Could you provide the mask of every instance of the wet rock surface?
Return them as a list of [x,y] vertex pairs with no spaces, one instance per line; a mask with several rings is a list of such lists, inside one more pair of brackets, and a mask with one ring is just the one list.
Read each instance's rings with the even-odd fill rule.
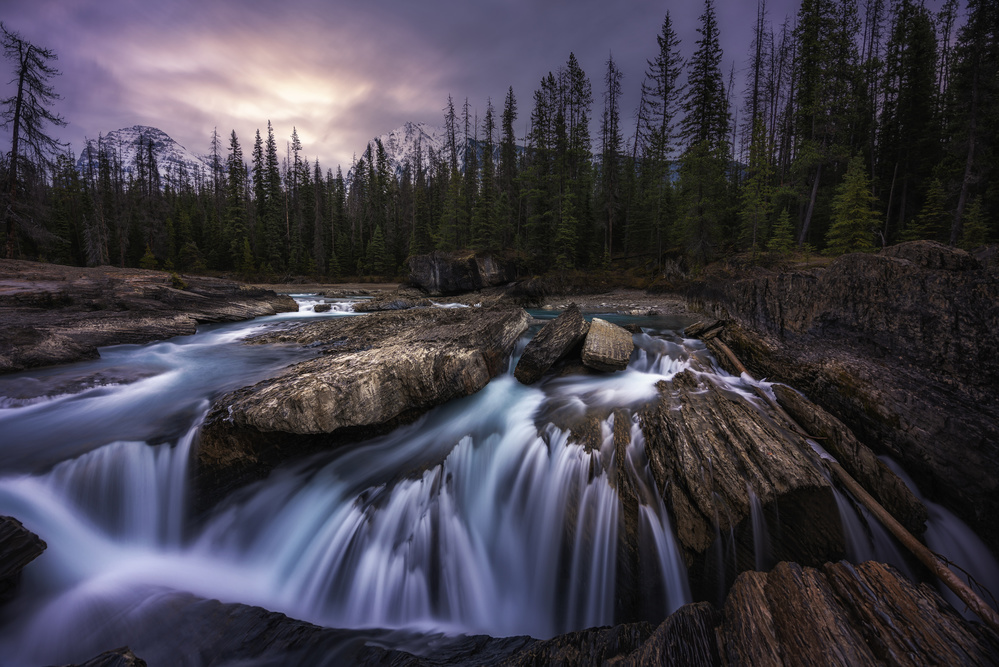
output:
[[889,566],[870,561],[856,566],[841,561],[817,569],[782,562],[770,572],[745,572],[738,578],[724,606],[724,619],[718,635],[727,665],[781,665],[790,664],[857,665],[881,664],[900,665],[946,664],[951,665],[990,665],[999,660],[999,640],[993,632],[965,621],[929,586],[913,584]]
[[107,267],[81,268],[14,260],[0,260],[0,316],[5,324],[0,330],[0,373],[8,373],[30,368],[96,358],[100,346],[128,343],[143,343],[179,335],[193,334],[199,323],[238,321],[258,316],[298,310],[294,300],[267,290],[242,286],[234,281],[187,275],[174,277],[167,272]]
[[516,341],[527,326],[528,314],[520,309],[445,309],[431,308],[377,313],[360,317],[314,321],[250,339],[249,343],[289,343],[313,347],[320,352],[320,357],[291,366],[277,376],[218,398],[205,420],[197,455],[196,485],[201,499],[215,499],[263,474],[283,460],[382,433],[411,420],[438,404],[477,392],[502,369]]
[[20,580],[23,569],[32,561],[43,553],[47,546],[41,538],[25,528],[22,523],[13,517],[5,516],[0,516],[0,602],[5,601],[13,594],[13,590]]
[[878,455],[891,455],[911,474],[923,493],[960,515],[999,554],[999,477],[999,397],[995,380],[999,372],[999,275],[982,269],[968,253],[929,241],[902,244],[877,255],[856,254],[840,257],[824,269],[781,273],[761,271],[743,280],[707,281],[689,289],[688,299],[704,311],[730,322],[719,335],[755,376],[790,384],[837,418]]
[[585,321],[576,304],[572,304],[556,318],[546,323],[531,340],[524,349],[514,373],[515,377],[524,384],[534,384],[558,361],[577,348],[584,339],[589,326]]
[[799,437],[775,425],[773,418],[741,397],[731,395],[708,379],[686,370],[669,381],[659,382],[660,400],[640,414],[650,469],[674,522],[677,538],[683,548],[694,584],[700,584],[702,596],[725,585],[725,581],[715,581],[716,569],[711,561],[722,537],[733,533],[737,542],[736,571],[755,569],[751,522],[754,496],[771,533],[783,535],[772,557],[817,565],[843,556],[843,537],[829,482],[819,472],[811,448]]
[[620,327],[599,318],[593,318],[587,333],[582,352],[582,360],[584,365],[599,371],[610,372],[626,368],[634,346],[631,333]]
[[514,266],[491,257],[478,257],[474,255],[436,251],[429,254],[410,257],[407,263],[410,283],[431,295],[436,296],[458,294],[506,284],[516,278],[516,271]]

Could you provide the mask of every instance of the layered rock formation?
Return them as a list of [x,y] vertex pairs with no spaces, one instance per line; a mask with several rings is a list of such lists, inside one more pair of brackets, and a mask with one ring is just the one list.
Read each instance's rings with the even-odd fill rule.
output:
[[880,254],[843,255],[824,269],[779,273],[762,271],[741,280],[707,280],[689,289],[688,298],[702,310],[732,322],[719,336],[733,349],[754,375],[786,383],[800,390],[849,427],[861,442],[898,460],[915,479],[923,492],[958,513],[989,543],[994,552],[999,552],[999,477],[999,397],[995,380],[999,373],[999,275],[982,269],[966,252],[922,240],[893,247]]
[[436,296],[458,294],[506,284],[516,278],[515,267],[491,257],[479,257],[468,254],[459,254],[436,251],[429,254],[410,257],[408,263],[410,283],[431,295]]
[[534,384],[559,360],[565,357],[583,342],[589,328],[577,306],[571,303],[570,306],[557,317],[544,325],[525,347],[514,373],[516,378],[524,384]]
[[0,373],[14,372],[28,368],[97,358],[97,347],[125,343],[140,343],[194,333],[199,323],[238,321],[258,316],[298,310],[294,300],[267,290],[245,287],[233,281],[136,269],[121,269],[110,267],[80,268],[16,260],[0,260],[0,317],[5,325],[0,330]]
[[609,372],[626,369],[631,354],[634,348],[631,333],[618,326],[598,318],[594,318],[591,323],[584,344],[582,352],[582,361],[584,365],[599,371]]
[[677,538],[683,549],[695,584],[700,584],[702,595],[725,588],[726,581],[716,581],[717,556],[708,551],[721,549],[720,542],[732,535],[736,538],[736,572],[756,568],[753,545],[752,512],[756,501],[771,534],[781,534],[772,557],[817,565],[844,556],[843,537],[830,484],[819,471],[816,458],[802,438],[776,426],[775,416],[741,398],[733,399],[711,381],[686,370],[667,382],[659,382],[660,400],[642,412],[641,421],[651,473],[673,519]]
[[520,309],[442,309],[431,308],[377,313],[360,317],[315,321],[252,339],[250,343],[281,342],[318,347],[321,357],[293,365],[277,376],[218,398],[205,420],[198,449],[196,481],[203,503],[209,504],[240,485],[262,475],[279,462],[321,448],[327,448],[386,431],[452,399],[475,393],[500,371],[516,341],[527,326],[528,314]]

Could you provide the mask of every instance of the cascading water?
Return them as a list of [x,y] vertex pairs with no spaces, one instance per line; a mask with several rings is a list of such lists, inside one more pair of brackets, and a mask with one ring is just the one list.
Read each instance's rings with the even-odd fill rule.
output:
[[[194,336],[148,345],[105,348],[97,361],[0,379],[0,514],[13,515],[48,542],[48,551],[26,569],[19,596],[1,610],[0,655],[12,665],[82,661],[113,645],[128,643],[142,656],[143,624],[180,592],[254,605],[327,626],[547,637],[566,631],[613,623],[623,585],[661,616],[692,600],[686,571],[661,494],[650,471],[637,411],[658,396],[656,383],[690,367],[713,368],[703,345],[660,329],[633,336],[637,346],[627,369],[610,375],[553,377],[528,388],[512,378],[512,368],[528,337],[519,342],[508,370],[476,394],[439,407],[413,423],[371,441],[290,463],[236,494],[195,524],[184,510],[191,447],[208,406],[220,393],[254,382],[316,352],[294,346],[245,346],[240,343],[251,333],[296,318],[353,316],[346,301],[325,313],[314,312],[318,297],[298,296],[304,311],[242,323],[205,327]],[[635,538],[647,581],[621,581],[621,543]],[[627,474],[639,502],[634,535],[627,535],[624,508],[613,479]],[[696,370],[709,376],[735,400],[754,400],[748,379]],[[567,427],[590,415],[599,418],[599,443],[579,444]],[[628,433],[626,449],[616,449],[614,433]],[[768,557],[761,541],[758,561]]]
[[[529,388],[502,374],[479,393],[436,409],[413,424],[363,444],[288,465],[231,498],[195,527],[184,513],[185,486],[192,442],[211,400],[224,391],[250,383],[314,352],[285,346],[242,346],[245,336],[295,316],[282,315],[246,323],[205,327],[197,335],[149,345],[105,348],[99,361],[0,379],[0,393],[12,394],[0,409],[0,513],[16,516],[49,543],[48,551],[26,571],[19,597],[6,607],[0,651],[13,665],[80,660],[99,650],[102,636],[126,642],[147,609],[172,591],[257,605],[330,626],[404,628],[438,632],[544,636],[614,622],[622,506],[610,477],[612,465],[625,466],[641,493],[639,547],[657,569],[659,606],[668,612],[690,600],[686,574],[661,497],[651,476],[634,410],[656,397],[655,383],[684,369],[700,348],[673,338],[641,334],[630,368],[608,377],[561,377]],[[569,431],[555,425],[595,412],[602,414],[603,445],[591,450],[573,442]],[[623,462],[614,461],[612,410],[624,408],[632,437]],[[349,311],[314,312],[316,300],[300,297],[309,306],[297,317],[338,317]],[[101,373],[120,382],[86,384]],[[31,392],[13,390],[33,382]]]

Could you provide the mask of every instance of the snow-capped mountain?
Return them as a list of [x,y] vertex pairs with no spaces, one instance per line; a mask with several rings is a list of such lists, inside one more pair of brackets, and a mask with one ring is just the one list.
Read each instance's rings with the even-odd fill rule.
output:
[[95,172],[98,168],[98,160],[99,148],[103,148],[111,156],[111,160],[119,163],[126,174],[135,174],[137,158],[140,146],[146,147],[152,141],[153,151],[162,183],[179,183],[184,175],[191,181],[202,179],[211,172],[210,165],[210,158],[193,153],[178,143],[160,129],[147,126],[137,125],[132,127],[111,131],[98,139],[89,140],[78,158],[77,169],[84,174],[88,173],[91,165]]
[[[384,149],[390,170],[397,176],[401,176],[406,165],[413,166],[419,149],[424,168],[429,170],[433,154],[439,159],[449,159],[447,151],[447,133],[446,128],[423,123],[406,122],[403,126],[373,139],[368,143],[373,157],[377,155],[376,141],[380,141]],[[457,159],[459,171],[464,169],[465,153],[465,138],[461,129],[456,136]],[[468,145],[475,150],[481,162],[483,143],[473,138],[469,138]],[[494,160],[499,160],[499,138],[497,134],[494,138]],[[363,157],[364,153],[357,157]]]

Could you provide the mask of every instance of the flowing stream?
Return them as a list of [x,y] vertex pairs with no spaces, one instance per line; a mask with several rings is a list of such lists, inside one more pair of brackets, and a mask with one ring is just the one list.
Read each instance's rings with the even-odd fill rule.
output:
[[[617,562],[622,506],[608,473],[615,456],[613,420],[628,417],[631,443],[622,462],[640,488],[639,548],[655,574],[644,592],[662,616],[691,600],[687,577],[666,509],[650,472],[636,410],[657,396],[655,384],[689,367],[692,356],[710,362],[702,345],[662,328],[635,336],[636,350],[627,370],[606,376],[568,376],[525,387],[512,378],[512,367],[528,336],[522,340],[508,370],[475,395],[449,403],[386,436],[291,463],[228,499],[203,521],[194,523],[186,510],[188,471],[199,426],[212,401],[222,393],[258,380],[315,352],[295,346],[242,346],[246,336],[289,319],[351,316],[348,303],[336,303],[330,313],[314,313],[315,297],[299,296],[302,311],[241,323],[203,327],[196,335],[140,346],[102,348],[100,360],[0,378],[0,514],[15,516],[49,544],[45,554],[27,567],[18,596],[1,609],[0,663],[33,665],[80,661],[127,641],[135,645],[144,611],[174,591],[261,607],[330,627],[403,629],[431,633],[547,636],[614,622]],[[601,415],[599,447],[577,445],[559,425],[593,412]],[[759,507],[753,506],[759,565],[769,565],[769,540]],[[747,380],[718,376],[734,395],[752,396]]]

